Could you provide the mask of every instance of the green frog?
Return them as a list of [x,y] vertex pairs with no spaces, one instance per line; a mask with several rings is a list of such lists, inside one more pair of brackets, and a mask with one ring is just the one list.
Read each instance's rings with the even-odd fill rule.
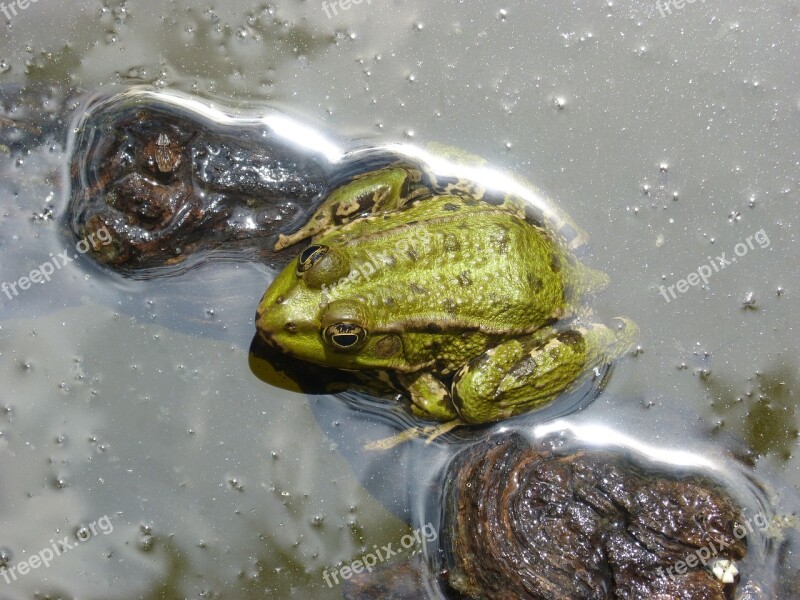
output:
[[591,376],[593,370],[630,349],[637,326],[622,317],[614,327],[590,322],[582,300],[607,286],[608,276],[579,262],[569,247],[568,234],[574,238],[576,228],[561,216],[545,214],[513,194],[492,194],[475,183],[451,178],[443,181],[419,168],[396,165],[359,175],[331,192],[304,226],[292,234],[278,237],[276,251],[310,238],[310,244],[271,282],[258,307],[255,324],[263,341],[296,358],[330,368],[365,372],[405,394],[415,415],[425,420],[477,424],[502,420],[545,405]]

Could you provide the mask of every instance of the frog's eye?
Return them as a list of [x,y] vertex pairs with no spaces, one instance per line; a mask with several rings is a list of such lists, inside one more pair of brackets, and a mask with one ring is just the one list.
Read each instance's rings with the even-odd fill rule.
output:
[[352,323],[341,322],[326,327],[323,332],[323,337],[326,343],[340,350],[352,350],[361,347],[366,340],[367,335],[367,331],[360,326]]
[[328,246],[320,245],[312,245],[303,250],[299,257],[296,268],[296,274],[300,276],[312,267],[327,254],[330,249]]

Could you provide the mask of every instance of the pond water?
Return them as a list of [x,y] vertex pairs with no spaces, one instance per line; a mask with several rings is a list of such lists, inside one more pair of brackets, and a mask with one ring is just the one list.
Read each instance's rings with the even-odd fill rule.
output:
[[[402,142],[420,147],[439,142],[484,157],[491,166],[534,183],[587,233],[591,244],[584,261],[610,274],[611,285],[592,305],[605,319],[624,314],[641,327],[635,355],[620,359],[604,391],[589,407],[560,421],[539,422],[540,436],[565,431],[587,444],[609,443],[654,456],[679,449],[726,482],[751,512],[791,515],[799,509],[797,390],[800,251],[794,234],[800,199],[800,89],[797,84],[800,12],[791,3],[710,2],[662,6],[652,2],[436,2],[371,0],[357,4],[308,2],[211,4],[80,2],[65,6],[43,0],[5,14],[0,49],[0,282],[13,282],[55,259],[52,280],[0,297],[0,550],[8,565],[26,560],[61,538],[89,530],[87,541],[0,588],[0,598],[341,598],[342,588],[328,585],[322,574],[433,521],[425,490],[453,449],[414,442],[384,454],[363,452],[362,443],[393,434],[390,424],[353,409],[346,397],[310,396],[267,385],[254,374],[248,357],[256,305],[276,269],[252,262],[215,260],[175,276],[141,280],[121,277],[78,255],[66,224],[70,177],[66,137],[76,111],[93,93],[112,94],[132,85],[190,94],[242,113],[279,110],[345,149]],[[757,536],[750,551],[769,566],[777,551]],[[65,249],[74,259],[58,267]]]

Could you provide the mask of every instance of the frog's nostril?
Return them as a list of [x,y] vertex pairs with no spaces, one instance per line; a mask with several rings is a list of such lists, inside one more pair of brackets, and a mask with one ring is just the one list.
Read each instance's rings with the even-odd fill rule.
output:
[[293,333],[297,331],[297,326],[295,323],[291,322],[287,322],[284,326],[285,330],[291,333]]
[[275,304],[278,305],[284,304],[286,301],[286,299],[282,294],[275,299]]

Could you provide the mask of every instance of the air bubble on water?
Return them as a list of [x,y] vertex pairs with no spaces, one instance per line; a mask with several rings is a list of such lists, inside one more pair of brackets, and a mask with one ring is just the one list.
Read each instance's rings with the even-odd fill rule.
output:
[[742,303],[742,308],[746,309],[751,308],[755,308],[756,301],[754,292],[750,291],[746,295]]
[[8,72],[11,68],[11,67],[7,60],[4,59],[0,59],[0,74],[2,74]]
[[505,9],[500,9],[497,14],[497,16],[500,20],[504,21],[507,17],[509,12]]
[[751,196],[749,199],[748,203],[748,207],[752,209],[753,208],[755,208],[756,204],[756,200],[755,196]]
[[411,74],[408,74],[406,78],[410,83],[414,83],[416,81],[416,77],[415,75],[410,73]]
[[8,563],[12,560],[13,556],[12,552],[9,548],[0,548],[0,567],[4,567],[8,565]]
[[421,22],[415,22],[413,25],[413,29],[417,31],[419,31],[423,30],[424,26],[425,25]]
[[66,488],[68,484],[65,478],[63,477],[56,477],[53,481],[54,486],[58,489],[62,489]]
[[784,288],[782,287],[778,287],[776,290],[776,294],[777,296],[781,296],[784,292]]
[[321,515],[316,515],[312,517],[311,521],[311,525],[315,527],[320,527],[323,525],[324,519],[324,515],[319,514]]
[[416,135],[415,134],[414,130],[405,130],[403,133],[404,136],[408,138],[412,138]]
[[123,6],[119,6],[113,9],[113,13],[116,20],[117,24],[122,24],[127,19],[128,15],[127,9]]
[[236,478],[232,478],[228,480],[228,482],[232,489],[241,492],[244,490],[243,484]]
[[78,540],[83,541],[87,541],[91,537],[91,533],[89,529],[85,526],[81,526],[76,530],[75,534]]
[[562,96],[558,96],[553,99],[553,103],[555,107],[557,110],[561,110],[565,108],[566,104],[566,99]]

